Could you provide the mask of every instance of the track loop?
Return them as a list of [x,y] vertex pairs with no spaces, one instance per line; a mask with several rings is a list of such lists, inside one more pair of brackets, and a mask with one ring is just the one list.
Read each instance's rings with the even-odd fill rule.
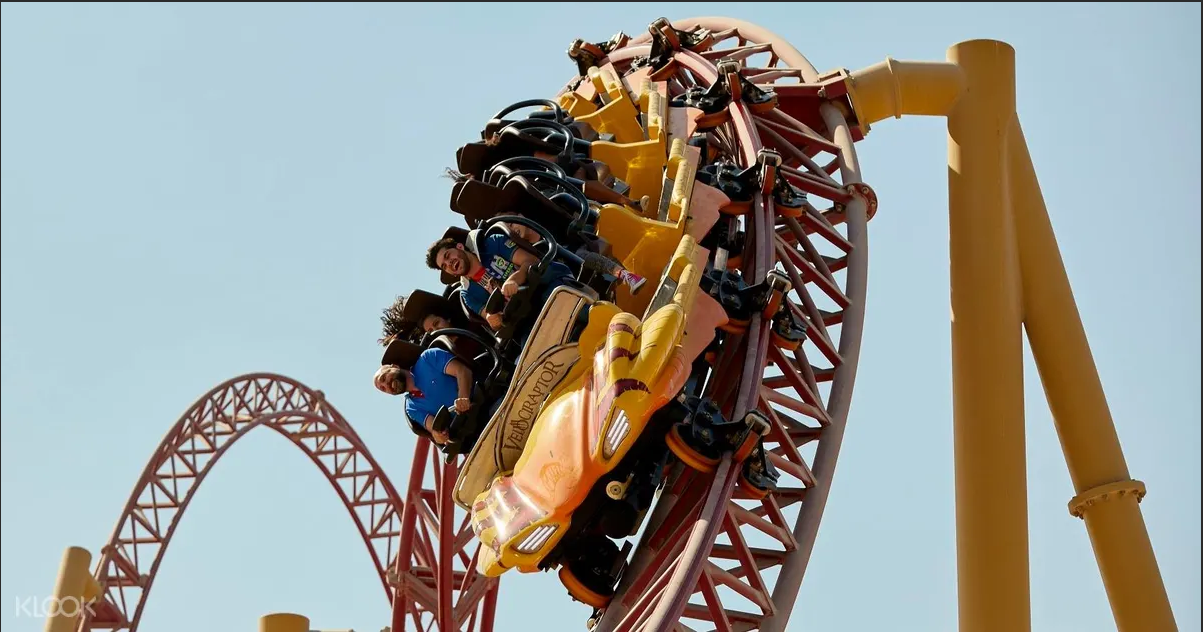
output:
[[397,549],[402,502],[390,482],[344,418],[324,399],[324,395],[288,378],[270,374],[254,374],[236,378],[218,386],[200,398],[169,431],[150,460],[125,507],[108,544],[102,550],[94,575],[101,586],[102,597],[80,621],[80,630],[121,629],[136,630],[157,571],[172,536],[200,484],[232,444],[256,427],[263,426],[276,430],[303,451],[325,475],[352,516],[369,551],[388,597],[393,596],[385,572]]
[[[703,33],[707,46],[694,51],[676,45],[666,54],[664,25],[613,50],[602,62],[628,77],[653,64],[653,80],[666,81],[673,107],[668,118],[694,116],[714,159],[731,165],[731,175],[754,173],[752,182],[722,189],[732,200],[728,233],[746,235],[741,249],[729,261],[751,285],[766,279],[771,271],[783,281],[785,310],[770,320],[754,314],[745,327],[727,331],[715,358],[715,374],[706,391],[732,416],[755,410],[771,425],[762,446],[745,465],[726,458],[708,475],[679,466],[653,512],[617,595],[597,622],[596,631],[689,629],[691,619],[716,630],[781,630],[789,616],[817,532],[850,401],[863,319],[865,245],[864,224],[877,208],[876,197],[855,171],[854,131],[840,125],[840,112],[850,112],[838,72],[822,78],[794,48],[759,27],[736,21],[706,18],[673,22],[674,34]],[[780,476],[770,494],[752,484],[765,467]]]

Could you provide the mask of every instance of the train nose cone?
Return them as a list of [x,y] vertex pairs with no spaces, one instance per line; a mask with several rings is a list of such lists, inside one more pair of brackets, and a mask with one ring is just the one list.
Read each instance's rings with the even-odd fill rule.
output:
[[477,572],[488,577],[495,577],[501,575],[505,569],[500,566],[497,554],[488,546],[481,546],[479,549],[477,567]]

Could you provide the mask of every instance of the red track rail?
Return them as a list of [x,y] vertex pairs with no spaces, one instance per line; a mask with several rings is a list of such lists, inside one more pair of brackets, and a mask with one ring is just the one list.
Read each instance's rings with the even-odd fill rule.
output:
[[393,596],[386,571],[398,548],[402,507],[400,497],[354,431],[320,393],[286,377],[269,374],[252,374],[231,379],[206,393],[172,427],[153,454],[126,505],[108,544],[103,548],[94,575],[102,587],[103,599],[80,621],[80,630],[120,629],[136,630],[158,569],[170,540],[200,484],[233,443],[256,427],[263,426],[279,432],[309,456],[327,478],[351,514],[375,564],[387,596]]
[[[452,492],[458,473],[458,463],[445,463],[440,452],[432,449],[430,440],[420,439],[416,447],[405,504],[399,550],[411,552],[397,559],[390,572],[392,578],[400,578],[397,596],[393,603],[392,632],[438,630],[443,631],[492,632],[497,595],[498,579],[485,577],[475,572],[476,552],[479,548],[470,524],[467,512],[459,509],[452,500]],[[431,484],[426,486],[426,472],[430,474]]]
[[[813,545],[830,485],[851,398],[862,329],[867,258],[866,225],[877,205],[862,185],[853,145],[861,133],[844,120],[842,75],[820,76],[801,54],[768,31],[747,23],[716,18],[675,21],[675,29],[708,28],[715,42],[707,51],[676,51],[669,86],[671,97],[694,85],[708,86],[718,79],[716,64],[722,58],[742,60],[742,75],[761,87],[771,86],[780,99],[777,109],[756,115],[739,102],[729,105],[731,120],[712,134],[711,141],[743,167],[754,165],[759,150],[768,146],[782,155],[785,176],[814,200],[825,199],[832,205],[822,210],[809,205],[798,218],[779,215],[770,196],[758,196],[742,224],[748,238],[740,268],[750,283],[761,282],[772,268],[786,274],[793,284],[789,305],[809,325],[807,342],[795,352],[776,347],[765,323],[755,316],[743,337],[728,340],[716,364],[717,385],[709,395],[737,416],[756,407],[774,423],[765,445],[782,476],[777,493],[762,500],[749,500],[738,487],[739,467],[725,459],[708,478],[678,469],[679,478],[665,489],[617,595],[595,631],[688,630],[687,620],[701,620],[717,631],[782,630],[792,609]],[[634,57],[650,53],[650,36],[644,34],[608,56],[619,75],[627,73]],[[776,566],[781,570],[774,582],[764,575]]]

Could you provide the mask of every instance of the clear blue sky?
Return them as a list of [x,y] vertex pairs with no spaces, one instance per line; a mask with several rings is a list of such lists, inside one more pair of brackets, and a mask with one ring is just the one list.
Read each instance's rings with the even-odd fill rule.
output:
[[[322,390],[360,432],[399,488],[405,485],[414,443],[397,401],[372,390],[379,311],[397,294],[437,283],[422,263],[423,249],[452,221],[442,169],[495,111],[516,100],[553,94],[575,71],[564,52],[573,38],[601,41],[620,30],[635,35],[658,16],[730,15],[770,27],[798,47],[820,70],[862,67],[885,59],[943,59],[947,45],[970,38],[1000,38],[1016,46],[1019,110],[1131,472],[1149,485],[1143,511],[1181,630],[1200,626],[1200,369],[1199,5],[946,5],[768,4],[605,7],[575,3],[542,7],[426,5],[3,5],[2,24],[2,461],[2,626],[10,632],[41,631],[42,621],[14,615],[13,600],[49,594],[63,547],[77,543],[98,552],[151,452],[177,417],[213,384],[249,371],[281,372]],[[956,597],[950,394],[945,132],[941,119],[883,121],[857,150],[882,207],[871,227],[869,303],[860,373],[842,456],[812,563],[789,629],[955,631]],[[373,632],[387,623],[388,603],[352,523],[313,465],[276,434],[261,430],[237,445],[205,482],[166,554],[143,621],[145,630],[251,629],[262,613],[301,611],[317,626]],[[1065,510],[1072,488],[1032,362],[1027,365],[1033,631],[1096,632],[1114,629],[1085,529]],[[513,576],[503,582],[498,630],[582,629],[588,608],[569,601],[553,574]]]

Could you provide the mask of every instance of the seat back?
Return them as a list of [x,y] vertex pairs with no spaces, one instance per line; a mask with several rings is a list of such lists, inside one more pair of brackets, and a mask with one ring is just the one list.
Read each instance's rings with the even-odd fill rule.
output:
[[420,344],[404,339],[398,338],[389,342],[381,358],[381,365],[395,365],[407,370],[411,369],[423,350],[423,348]]
[[514,127],[504,128],[498,136],[496,142],[480,141],[465,144],[458,149],[456,155],[458,172],[482,179],[485,171],[503,160],[520,156],[533,156],[537,152],[556,156],[565,150],[565,144],[562,138],[555,142],[549,142],[541,140],[532,135],[522,134],[520,130]]
[[422,320],[427,316],[433,314],[442,317],[450,322],[453,327],[468,329],[479,335],[487,335],[486,331],[471,323],[459,306],[458,296],[454,297],[442,296],[419,289],[412,292],[406,299],[401,316],[401,325],[406,328],[407,333],[405,337],[416,342],[421,340],[425,333],[421,328]]
[[482,384],[486,376],[495,368],[490,356],[477,341],[467,337],[446,335],[439,335],[429,343],[429,347],[437,347],[448,351],[462,362],[466,364],[473,374],[473,381],[478,384]]
[[453,186],[449,205],[452,211],[463,216],[468,227],[473,228],[496,216],[520,214],[531,219],[548,229],[560,240],[567,236],[570,224],[578,218],[563,207],[545,197],[535,185],[522,176],[515,176],[507,179],[503,187],[472,179],[457,183]]

